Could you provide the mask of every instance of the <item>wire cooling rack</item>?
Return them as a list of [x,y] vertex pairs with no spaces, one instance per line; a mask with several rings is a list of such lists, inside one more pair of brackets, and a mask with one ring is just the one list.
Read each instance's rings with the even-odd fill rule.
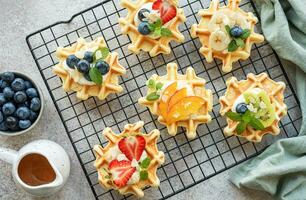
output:
[[[134,123],[140,120],[145,122],[144,131],[148,132],[156,128],[161,131],[161,138],[158,144],[159,150],[164,151],[166,158],[165,164],[157,171],[161,182],[159,188],[146,188],[146,198],[151,199],[164,199],[178,193],[242,162],[253,156],[257,155],[265,148],[274,141],[283,138],[296,136],[301,123],[301,113],[298,100],[294,92],[287,76],[277,56],[268,43],[254,45],[249,59],[235,64],[231,73],[221,73],[221,62],[207,63],[202,55],[197,51],[201,46],[199,39],[190,39],[190,28],[192,24],[199,22],[198,10],[209,6],[209,0],[181,0],[180,4],[184,11],[188,21],[179,28],[186,38],[183,44],[171,43],[173,52],[169,55],[161,55],[151,58],[146,52],[135,56],[126,49],[130,41],[128,37],[121,34],[117,18],[127,15],[127,11],[121,8],[118,0],[112,1],[108,0],[74,15],[71,20],[56,23],[27,36],[26,40],[66,130],[89,184],[96,199],[130,199],[135,197],[129,196],[121,196],[115,190],[107,191],[103,190],[98,184],[97,173],[93,165],[95,158],[92,149],[95,144],[105,145],[106,141],[102,136],[102,130],[106,127],[110,127],[116,132],[120,132],[126,123]],[[286,82],[287,87],[285,93],[285,102],[288,107],[288,115],[282,119],[280,124],[281,132],[277,137],[265,136],[261,143],[255,144],[236,137],[225,137],[222,131],[226,124],[225,119],[220,116],[218,99],[226,90],[225,80],[233,75],[240,79],[244,79],[249,72],[257,74],[266,71],[273,80]],[[187,67],[192,66],[195,70],[197,75],[207,80],[207,87],[213,91],[214,101],[211,123],[198,126],[196,139],[188,140],[183,129],[179,129],[179,133],[174,137],[169,136],[165,127],[159,124],[154,116],[144,107],[137,104],[138,98],[145,95],[146,89],[145,82],[153,74],[165,75],[166,71],[165,65],[170,62],[175,62],[179,64],[179,71],[184,74]],[[57,46],[67,46],[73,44],[79,36],[91,40],[99,36],[104,36],[110,50],[118,52],[120,56],[120,63],[127,68],[127,75],[120,78],[120,83],[124,89],[123,93],[111,95],[105,100],[101,101],[92,97],[85,101],[78,100],[74,92],[63,92],[61,80],[52,73],[52,67],[58,62],[55,56]],[[249,1],[243,1],[241,7],[245,10],[256,13],[253,3]],[[261,31],[259,22],[256,27],[257,33]],[[226,5],[226,0],[221,2]]]

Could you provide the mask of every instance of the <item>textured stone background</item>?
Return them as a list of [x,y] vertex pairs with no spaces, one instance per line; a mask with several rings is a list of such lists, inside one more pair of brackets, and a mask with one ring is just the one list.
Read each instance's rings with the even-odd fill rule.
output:
[[[43,82],[26,44],[25,37],[32,32],[60,20],[65,20],[70,18],[74,13],[100,2],[100,0],[76,0],[72,1],[66,0],[38,0],[15,1],[0,0],[0,71],[11,70],[18,70],[30,74],[35,81],[42,83]],[[45,199],[74,199],[72,200],[94,199],[90,189],[73,150],[59,117],[43,83],[42,87],[45,95],[46,105],[44,114],[38,126],[31,132],[22,136],[8,138],[4,137],[0,137],[0,146],[17,149],[29,142],[36,139],[49,139],[59,143],[66,149],[70,156],[71,160],[71,175],[65,187],[55,196]],[[226,199],[245,200],[250,199],[267,200],[272,198],[269,195],[261,192],[245,190],[237,190],[228,180],[229,170],[195,186],[171,198],[172,199],[218,199],[222,200]],[[11,166],[1,161],[0,162],[0,200],[15,200],[40,199],[31,197],[16,187],[12,179],[11,172]]]

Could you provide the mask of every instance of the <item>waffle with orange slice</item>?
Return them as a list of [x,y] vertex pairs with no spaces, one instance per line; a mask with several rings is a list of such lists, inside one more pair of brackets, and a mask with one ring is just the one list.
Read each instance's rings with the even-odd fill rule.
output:
[[94,146],[94,150],[96,157],[94,165],[98,172],[99,183],[106,189],[113,189],[118,190],[122,195],[132,194],[138,197],[143,197],[144,195],[142,188],[149,186],[157,187],[160,183],[159,179],[157,176],[157,168],[164,163],[165,154],[157,149],[157,141],[160,135],[159,131],[156,129],[147,134],[141,132],[144,122],[141,121],[134,124],[128,124],[124,126],[124,131],[119,134],[114,133],[110,128],[106,128],[103,132],[103,134],[109,142],[107,144],[104,148],[99,145]]
[[211,121],[211,117],[209,113],[212,109],[212,103],[213,99],[211,90],[205,89],[206,80],[196,76],[193,68],[187,68],[185,76],[177,73],[177,64],[173,63],[169,63],[167,66],[167,74],[163,76],[154,75],[148,80],[147,84],[148,88],[146,97],[142,97],[137,101],[142,105],[148,107],[151,113],[159,116],[158,121],[162,124],[166,125],[170,135],[176,135],[178,127],[185,127],[187,137],[191,139],[195,137],[197,126],[203,123],[207,123]]
[[[92,96],[96,96],[101,100],[105,99],[109,94],[121,92],[123,89],[118,83],[119,81],[118,76],[126,74],[125,68],[119,63],[117,52],[109,53],[103,37],[99,37],[90,42],[86,42],[83,38],[79,38],[72,46],[64,47],[57,47],[56,56],[59,60],[59,63],[52,68],[53,72],[61,78],[64,91],[75,91],[78,99],[85,100]],[[102,54],[106,52],[105,56],[101,55],[97,56],[94,54]],[[99,62],[103,66],[94,66]],[[86,54],[91,54],[91,57],[86,58]],[[96,57],[96,61],[92,60]],[[68,64],[68,57],[70,61]],[[81,64],[77,63],[81,61]]]
[[178,8],[178,2],[175,0],[138,0],[134,1],[130,0],[121,0],[121,6],[127,9],[128,12],[126,17],[119,19],[119,25],[121,26],[121,30],[123,34],[128,35],[132,43],[127,48],[132,52],[138,54],[142,50],[148,53],[153,57],[159,54],[170,54],[171,50],[169,44],[171,41],[182,42],[184,41],[184,37],[178,29],[179,25],[186,21],[186,18],[184,14],[183,9]]
[[205,57],[208,62],[212,62],[214,57],[221,60],[223,64],[222,69],[225,72],[230,72],[232,69],[232,64],[240,59],[245,60],[249,58],[252,46],[255,43],[260,43],[264,41],[264,37],[254,32],[255,25],[259,20],[250,12],[246,12],[239,8],[239,4],[241,0],[229,0],[228,6],[220,6],[219,0],[212,0],[209,8],[200,10],[199,14],[201,18],[199,24],[192,25],[191,32],[191,36],[194,38],[199,37],[200,41],[202,44],[200,51]]
[[220,114],[227,117],[227,125],[224,130],[225,135],[229,136],[234,135],[245,138],[250,141],[255,142],[260,142],[263,136],[269,133],[273,135],[277,135],[280,133],[279,122],[283,116],[287,114],[287,107],[284,101],[284,97],[285,83],[281,82],[276,82],[269,78],[267,74],[263,73],[256,75],[251,73],[247,75],[247,80],[238,81],[234,76],[226,81],[227,89],[224,96],[220,97],[220,106],[221,104]]

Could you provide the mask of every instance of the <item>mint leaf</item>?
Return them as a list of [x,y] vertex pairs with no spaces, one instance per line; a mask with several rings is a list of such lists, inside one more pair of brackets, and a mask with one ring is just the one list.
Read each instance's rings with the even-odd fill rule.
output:
[[163,85],[162,83],[158,82],[155,87],[156,87],[156,90],[158,90],[162,89]]
[[94,52],[94,61],[96,61],[102,59],[104,60],[108,55],[109,53],[109,49],[107,47],[103,47],[98,49]]
[[155,28],[155,25],[153,24],[149,24],[149,26],[148,26],[150,31],[153,32],[154,32]]
[[259,121],[261,120],[256,119],[258,118],[253,117],[249,123],[254,129],[258,130],[262,130],[265,128],[264,125]]
[[247,125],[247,122],[242,121],[237,125],[236,130],[237,134],[239,135],[243,133],[246,129]]
[[144,170],[142,171],[140,171],[140,180],[147,180],[148,178],[148,172]]
[[153,34],[157,36],[161,36],[161,29],[159,28],[155,28],[155,29],[153,33]]
[[226,25],[225,28],[228,34],[231,36],[231,32],[230,31],[231,29],[229,25]]
[[149,157],[147,157],[141,162],[140,167],[144,169],[147,169],[150,164],[151,160]]
[[229,118],[234,121],[242,121],[242,116],[239,114],[235,112],[229,111],[226,113],[224,114]]
[[166,28],[161,28],[161,36],[164,37],[168,37],[172,36],[172,32],[168,29]]
[[99,70],[95,67],[92,67],[89,72],[90,79],[95,83],[98,85],[101,85],[103,81],[103,79],[102,75]]
[[242,116],[242,121],[249,123],[253,118],[252,114],[248,109]]
[[159,99],[160,95],[158,95],[156,91],[154,92],[153,92],[147,95],[146,98],[148,101],[154,101],[158,99]]
[[240,38],[235,38],[235,41],[238,46],[242,48],[244,48],[245,45],[244,41]]
[[248,38],[251,34],[251,33],[250,29],[244,29],[242,34],[239,38],[243,39],[243,40]]
[[153,89],[157,86],[155,86],[155,81],[153,79],[149,79],[151,80],[147,81],[147,87],[151,89]]
[[159,19],[155,22],[154,23],[155,28],[160,28],[162,26],[162,22],[161,19]]
[[237,45],[235,40],[233,40],[229,43],[228,47],[228,51],[231,52],[233,52],[237,50],[238,49],[238,45]]

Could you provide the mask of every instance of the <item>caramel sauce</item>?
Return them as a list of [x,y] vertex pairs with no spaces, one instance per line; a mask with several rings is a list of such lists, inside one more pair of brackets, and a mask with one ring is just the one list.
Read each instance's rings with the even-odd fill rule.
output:
[[22,181],[26,184],[32,186],[37,186],[50,183],[54,181],[56,177],[56,175],[52,167],[47,159],[43,156],[39,154],[34,153],[24,156],[19,163],[18,168],[18,174]]

